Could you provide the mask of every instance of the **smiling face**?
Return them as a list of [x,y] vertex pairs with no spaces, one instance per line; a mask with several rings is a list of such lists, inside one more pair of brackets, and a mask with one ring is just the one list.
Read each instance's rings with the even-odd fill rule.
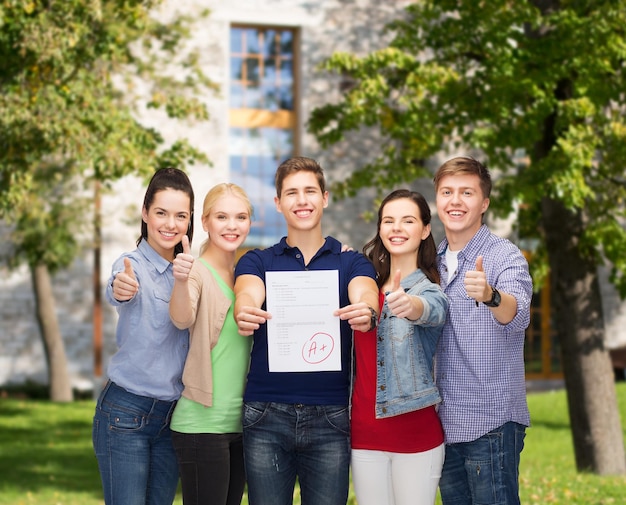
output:
[[183,191],[171,189],[166,189],[155,193],[150,209],[142,208],[142,218],[147,227],[147,240],[149,245],[161,256],[169,261],[173,261],[175,247],[186,233],[189,226],[191,214],[191,204],[189,196]]
[[276,209],[284,215],[288,229],[303,231],[310,230],[321,225],[323,210],[328,204],[328,192],[322,192],[316,175],[309,171],[300,171],[287,176],[283,180],[280,198],[275,197]]
[[439,181],[436,194],[436,205],[439,218],[444,226],[447,238],[452,250],[460,250],[468,243],[482,225],[482,216],[489,206],[489,199],[483,195],[478,175],[446,175]]
[[383,244],[392,257],[397,257],[403,255],[416,256],[422,240],[429,236],[431,230],[430,225],[424,225],[421,218],[419,207],[415,202],[408,198],[399,198],[386,203],[382,209],[379,234]]
[[202,220],[203,228],[208,234],[210,238],[210,243],[212,247],[216,247],[227,252],[234,252],[242,245],[249,233],[251,225],[251,220],[249,203],[239,197],[232,194],[226,194],[216,200],[209,213],[203,216]]

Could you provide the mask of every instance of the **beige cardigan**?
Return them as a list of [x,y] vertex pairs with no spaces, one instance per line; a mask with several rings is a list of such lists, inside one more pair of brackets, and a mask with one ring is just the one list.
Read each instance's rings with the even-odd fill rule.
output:
[[225,296],[209,268],[199,258],[194,262],[189,276],[188,285],[192,309],[192,314],[189,319],[180,321],[172,319],[173,324],[180,329],[190,328],[190,342],[188,355],[185,364],[183,374],[183,388],[182,396],[208,407],[212,405],[213,392],[211,350],[217,344],[231,301]]

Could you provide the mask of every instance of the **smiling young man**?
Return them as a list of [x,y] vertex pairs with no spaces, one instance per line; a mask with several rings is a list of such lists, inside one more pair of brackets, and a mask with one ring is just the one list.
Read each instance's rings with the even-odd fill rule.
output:
[[507,240],[494,235],[483,222],[483,216],[490,204],[491,180],[489,172],[481,163],[469,157],[458,157],[445,162],[434,175],[437,212],[447,235],[438,248],[438,266],[442,286],[450,301],[448,316],[436,353],[436,380],[443,400],[438,410],[445,434],[446,450],[440,486],[443,505],[519,505],[519,462],[524,443],[525,431],[530,422],[526,398],[523,351],[525,331],[529,323],[532,285],[527,263],[519,248]]
[[[296,477],[300,486],[302,502],[311,505],[345,505],[348,496],[350,451],[348,407],[351,371],[352,330],[367,331],[376,325],[379,310],[378,293],[373,265],[361,254],[353,251],[341,253],[341,243],[333,238],[323,236],[321,222],[328,200],[323,171],[319,164],[310,158],[298,157],[286,160],[278,167],[275,178],[277,195],[275,201],[277,211],[283,214],[287,227],[287,235],[277,244],[264,250],[249,251],[238,262],[235,273],[235,316],[240,334],[254,338],[247,384],[244,396],[243,430],[244,436],[244,455],[250,505],[288,505],[292,503]],[[340,369],[325,371],[271,371],[268,350],[267,320],[272,317],[266,310],[265,273],[275,271],[300,271],[333,270],[338,272],[340,308],[334,313],[341,318],[340,353]]]

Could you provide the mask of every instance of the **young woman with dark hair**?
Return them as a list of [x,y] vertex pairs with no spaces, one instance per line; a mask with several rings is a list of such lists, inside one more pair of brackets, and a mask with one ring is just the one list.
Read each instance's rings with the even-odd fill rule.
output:
[[392,192],[384,199],[379,209],[376,235],[364,248],[364,253],[376,268],[381,312],[378,327],[366,332],[355,331],[356,374],[352,400],[351,435],[352,452],[351,459],[354,487],[359,505],[433,505],[444,459],[443,431],[435,407],[441,400],[433,378],[433,355],[446,318],[447,298],[438,285],[439,277],[436,265],[436,247],[431,233],[429,205],[421,194],[403,189]]
[[142,208],[141,234],[135,250],[122,255],[114,262],[105,297],[116,309],[119,316],[116,333],[117,351],[110,360],[107,372],[108,380],[97,402],[93,424],[93,444],[99,467],[106,505],[172,505],[180,476],[170,430],[170,418],[183,389],[182,374],[189,343],[189,331],[176,328],[169,318],[169,302],[174,282],[173,263],[176,254],[182,251],[182,237],[193,238],[193,216],[194,197],[191,184],[185,172],[175,168],[165,168],[156,172],[149,183]]

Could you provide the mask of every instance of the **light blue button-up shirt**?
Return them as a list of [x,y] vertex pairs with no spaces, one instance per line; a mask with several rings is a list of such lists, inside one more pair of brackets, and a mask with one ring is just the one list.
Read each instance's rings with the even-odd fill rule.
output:
[[[108,368],[108,378],[128,391],[138,395],[169,401],[178,399],[183,389],[182,372],[188,349],[189,341],[188,330],[180,330],[173,325],[169,316],[169,302],[174,280],[171,263],[159,255],[146,241],[142,240],[136,250],[124,254],[114,262],[112,269],[112,274],[107,284],[106,293],[107,302],[116,307],[119,317],[116,333],[116,339],[118,350],[111,358]],[[125,269],[123,261],[125,257],[129,258],[139,285],[139,291],[131,300],[120,302],[113,298],[112,282],[116,275]]]
[[[510,421],[528,426],[530,422],[526,398],[523,348],[526,329],[529,323],[532,285],[527,262],[518,247],[509,241],[492,234],[484,224],[466,246],[458,254],[457,272],[448,272],[445,255],[448,244],[445,238],[439,246],[437,258],[442,287],[449,299],[448,318],[438,345],[436,356],[436,379],[442,398],[439,411],[447,443],[470,442]],[[483,267],[490,285],[515,297],[517,301],[517,314],[510,323],[503,325],[495,319],[488,307],[481,303],[477,305],[467,294],[464,285],[465,272],[475,269],[476,257],[483,255]]]

